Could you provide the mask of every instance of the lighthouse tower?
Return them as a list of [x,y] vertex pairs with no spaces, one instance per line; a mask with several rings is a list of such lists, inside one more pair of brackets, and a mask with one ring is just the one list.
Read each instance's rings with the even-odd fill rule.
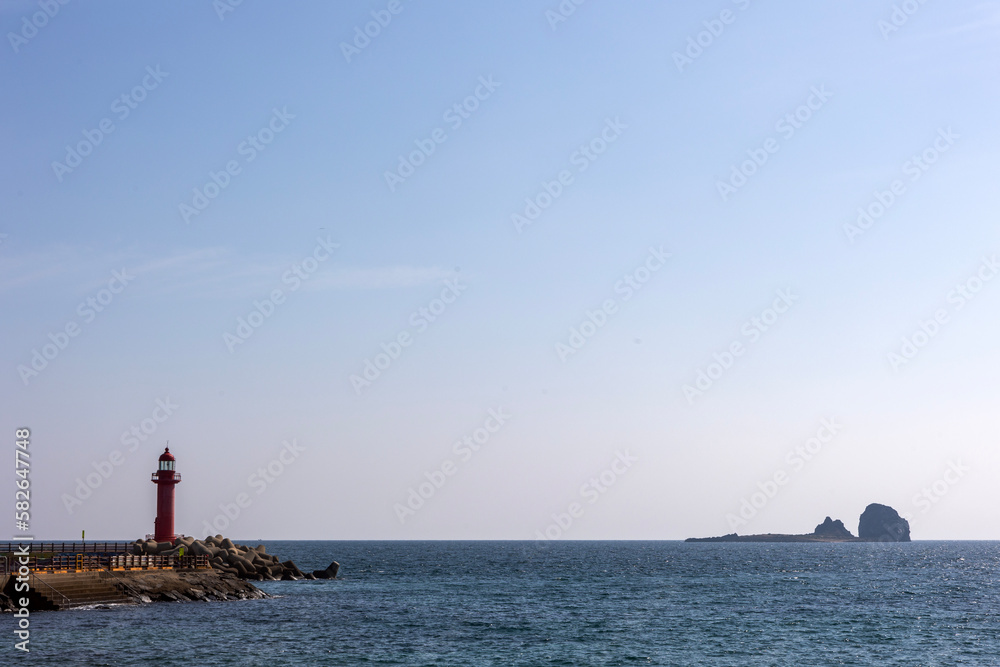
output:
[[151,481],[157,485],[157,514],[154,526],[154,538],[157,542],[166,541],[173,542],[176,538],[174,531],[174,486],[181,481],[181,475],[175,472],[175,458],[169,451],[168,446],[159,458],[158,470],[152,474]]

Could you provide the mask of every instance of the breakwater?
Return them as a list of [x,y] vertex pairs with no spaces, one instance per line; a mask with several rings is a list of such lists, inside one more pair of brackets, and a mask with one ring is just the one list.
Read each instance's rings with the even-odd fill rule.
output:
[[137,540],[133,545],[133,553],[153,556],[182,557],[186,556],[207,557],[209,565],[214,569],[248,580],[335,579],[339,570],[339,564],[335,560],[325,569],[304,573],[290,560],[283,562],[276,556],[267,554],[264,545],[253,547],[237,544],[221,535],[216,535],[199,540],[189,537],[182,537],[172,542],[156,542],[152,540]]
[[18,546],[16,551],[0,552],[0,611],[13,611],[24,606],[33,610],[56,610],[91,605],[169,601],[245,600],[269,597],[250,582],[268,580],[335,579],[340,565],[333,561],[326,569],[303,572],[290,560],[282,561],[276,556],[267,554],[264,546],[249,547],[218,535],[201,540],[183,536],[170,543],[139,539],[133,542],[72,543],[57,542]]

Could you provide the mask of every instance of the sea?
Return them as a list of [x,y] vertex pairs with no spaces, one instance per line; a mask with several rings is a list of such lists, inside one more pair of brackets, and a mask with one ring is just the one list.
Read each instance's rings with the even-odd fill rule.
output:
[[[332,560],[341,564],[338,580],[258,582],[273,599],[223,602],[174,602],[31,613],[30,655],[17,655],[10,631],[0,664],[103,665],[649,665],[1000,665],[1000,542],[922,541],[907,543],[776,544],[688,543],[672,541],[264,541],[268,553],[294,560],[302,570],[324,569]],[[256,540],[234,540],[256,546]]]

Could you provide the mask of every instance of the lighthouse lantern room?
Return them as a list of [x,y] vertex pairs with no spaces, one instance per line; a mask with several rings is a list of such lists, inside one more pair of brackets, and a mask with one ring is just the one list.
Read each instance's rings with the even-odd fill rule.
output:
[[166,446],[164,453],[159,457],[158,470],[152,474],[151,481],[157,485],[157,514],[154,526],[154,538],[157,542],[166,541],[173,542],[177,537],[174,531],[174,488],[181,480],[181,475],[175,471],[176,460]]

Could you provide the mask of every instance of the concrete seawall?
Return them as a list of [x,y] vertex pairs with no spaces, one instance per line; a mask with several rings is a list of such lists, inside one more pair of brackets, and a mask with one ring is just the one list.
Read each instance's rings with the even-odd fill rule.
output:
[[56,610],[98,604],[137,603],[157,601],[230,600],[261,599],[269,596],[248,582],[226,573],[211,569],[189,570],[155,570],[118,571],[111,573],[98,571],[34,573],[30,579],[29,590],[25,592],[15,591],[16,576],[5,576],[0,595],[0,606],[5,611],[13,611],[15,600],[28,596],[30,610]]

